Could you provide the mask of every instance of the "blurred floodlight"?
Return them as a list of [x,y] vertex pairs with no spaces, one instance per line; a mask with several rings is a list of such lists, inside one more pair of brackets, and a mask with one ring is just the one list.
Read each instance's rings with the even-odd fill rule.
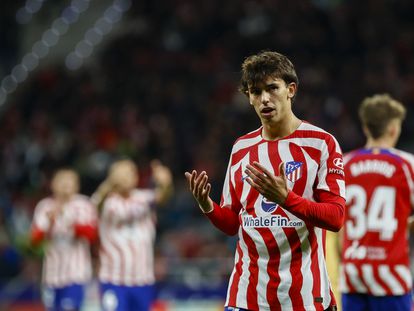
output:
[[66,33],[69,27],[69,25],[66,20],[61,17],[59,17],[54,21],[52,25],[52,29],[53,29],[58,32],[59,35],[62,35]]
[[[75,70],[81,67],[84,59],[89,57],[93,52],[94,46],[100,43],[104,35],[108,34],[113,28],[114,24],[119,22],[122,18],[124,12],[130,8],[131,4],[131,0],[114,0],[113,4],[106,9],[101,17],[95,22],[94,26],[86,31],[82,40],[77,43],[75,50],[68,54],[65,60],[65,63],[68,69]],[[71,3],[73,4],[75,0]]]
[[59,39],[59,35],[57,31],[53,29],[49,29],[43,33],[42,37],[42,41],[44,41],[48,47],[53,46],[55,46]]
[[85,40],[89,42],[94,45],[95,45],[101,42],[103,35],[102,37],[102,33],[97,31],[96,28],[91,28],[93,29],[89,29],[85,34]]
[[42,41],[38,41],[33,45],[32,49],[32,53],[36,55],[40,58],[41,58],[45,57],[48,53],[49,51],[49,47],[45,44],[46,43]]
[[117,11],[113,6],[108,8],[107,8],[104,14],[104,18],[107,20],[108,20],[113,23],[115,23],[119,21],[122,17],[122,13],[119,11]]
[[79,12],[75,11],[73,6],[71,6],[66,8],[65,8],[63,12],[62,13],[62,17],[68,24],[72,24],[76,22],[78,20],[79,16]]
[[16,21],[20,24],[25,24],[29,23],[32,17],[32,14],[28,12],[25,8],[21,8],[17,11],[16,16]]
[[73,0],[72,2],[72,6],[76,7],[79,13],[81,13],[85,11],[89,6],[89,1],[91,0]]
[[39,62],[39,57],[36,55],[32,53],[28,53],[23,57],[22,64],[28,71],[30,71],[37,67],[37,66]]
[[13,78],[19,83],[23,81],[27,78],[28,74],[28,72],[26,68],[23,65],[19,64],[14,67],[12,71],[12,78]]
[[25,6],[19,9],[16,14],[16,21],[21,24],[25,24],[29,23],[32,18],[33,14],[39,11],[43,4],[44,0],[27,0]]
[[85,58],[90,56],[93,50],[93,49],[92,45],[84,40],[83,40],[79,42],[78,43],[76,46],[75,53],[81,58]]
[[107,34],[108,33],[112,30],[112,23],[108,20],[104,18],[99,18],[97,22],[95,23],[95,27],[100,30],[103,35]]
[[72,52],[66,57],[65,62],[65,63],[68,69],[73,70],[79,69],[82,66],[83,62],[83,61],[76,53]]
[[25,7],[29,13],[33,14],[40,10],[44,1],[45,0],[30,0],[26,2],[26,6]]
[[17,86],[17,82],[11,77],[13,76],[7,75],[2,81],[1,86],[7,94],[10,93],[11,93],[15,90]]
[[131,6],[131,4],[132,4],[130,0],[115,0],[113,5],[116,9],[120,9],[123,12],[127,11]]

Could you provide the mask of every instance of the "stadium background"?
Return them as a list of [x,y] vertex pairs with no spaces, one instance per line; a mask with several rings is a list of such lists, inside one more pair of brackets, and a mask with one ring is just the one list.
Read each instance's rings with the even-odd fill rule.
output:
[[[151,186],[149,160],[158,158],[173,170],[176,193],[171,202],[158,212],[158,234],[156,246],[159,310],[220,310],[232,264],[235,238],[229,238],[214,229],[201,215],[186,187],[183,172],[193,168],[207,170],[213,185],[213,198],[219,199],[224,173],[232,143],[238,136],[259,127],[257,117],[243,96],[238,93],[239,67],[244,57],[263,49],[274,49],[287,55],[294,61],[300,80],[299,93],[293,107],[297,115],[327,130],[336,136],[345,152],[363,144],[364,139],[357,120],[357,107],[362,98],[377,92],[389,92],[408,107],[408,117],[398,146],[414,153],[414,24],[413,20],[414,2],[407,0],[324,0],[256,1],[220,0],[198,1],[183,0],[145,1],[113,0],[8,0],[0,2],[0,250],[0,310],[39,310],[40,254],[27,246],[27,235],[34,206],[39,199],[48,194],[48,180],[53,170],[61,165],[74,167],[82,176],[82,193],[90,194],[104,177],[108,164],[119,155],[130,156],[141,166],[141,186]],[[96,288],[92,285],[88,293],[90,302],[85,310],[95,310]]]

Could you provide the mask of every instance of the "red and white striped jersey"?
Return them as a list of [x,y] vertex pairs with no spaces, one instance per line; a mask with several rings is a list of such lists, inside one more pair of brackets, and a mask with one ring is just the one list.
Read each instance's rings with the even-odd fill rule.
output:
[[[71,200],[67,202],[61,207],[58,206],[56,200],[52,197],[45,198],[38,203],[35,209],[32,226],[32,230],[44,232],[48,241],[43,266],[43,280],[44,284],[54,287],[60,287],[72,284],[82,284],[91,280],[92,276],[92,269],[90,249],[90,242],[85,238],[81,238],[76,235],[76,226],[89,226],[96,227],[97,219],[96,209],[85,195],[75,195]],[[50,214],[58,208],[62,208],[62,212],[58,213],[54,221],[51,221]]]
[[155,216],[151,207],[155,199],[155,192],[151,190],[134,189],[127,198],[123,197],[118,194],[112,194],[104,201],[100,224],[100,261],[99,278],[101,282],[119,285],[136,286],[153,284],[155,282],[154,271],[154,261],[153,248],[155,237]]
[[273,141],[264,140],[261,135],[262,128],[241,137],[234,144],[226,175],[221,202],[221,208],[229,207],[238,214],[240,225],[238,234],[239,238],[235,256],[235,264],[229,283],[226,305],[251,310],[323,310],[329,307],[332,299],[329,280],[325,264],[325,230],[305,222],[277,204],[268,201],[245,181],[246,177],[244,172],[247,164],[258,162],[276,175],[279,175],[279,165],[283,161],[289,189],[295,193],[310,201],[316,201],[319,192],[330,192],[336,197],[345,197],[345,190],[341,149],[333,136],[319,128],[303,121],[298,129],[287,137]]
[[342,257],[343,264],[341,270],[341,288],[343,293],[364,293],[376,296],[393,295],[400,295],[410,292],[412,285],[412,280],[409,268],[408,223],[408,218],[414,205],[414,156],[405,152],[395,149],[360,149],[349,153],[345,158],[345,165],[347,196]]

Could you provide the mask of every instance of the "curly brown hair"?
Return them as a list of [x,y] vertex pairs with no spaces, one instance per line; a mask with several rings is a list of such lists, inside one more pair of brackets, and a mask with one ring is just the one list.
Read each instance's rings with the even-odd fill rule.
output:
[[254,86],[263,81],[268,77],[279,78],[285,81],[286,85],[293,82],[298,86],[299,82],[293,63],[284,55],[273,51],[261,51],[263,52],[247,57],[242,64],[241,79],[239,90],[246,95],[248,95],[248,86]]
[[368,130],[374,139],[376,139],[384,135],[386,129],[390,122],[394,119],[400,119],[402,122],[405,118],[406,114],[406,110],[403,104],[393,98],[388,94],[377,94],[373,96],[365,98],[362,102],[359,108],[359,116],[362,123]]

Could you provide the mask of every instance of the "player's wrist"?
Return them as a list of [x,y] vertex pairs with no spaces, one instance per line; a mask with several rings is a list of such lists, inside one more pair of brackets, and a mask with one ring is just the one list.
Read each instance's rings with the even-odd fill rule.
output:
[[211,200],[210,198],[207,202],[202,204],[199,201],[199,207],[205,215],[206,214],[211,213],[214,209],[214,205]]

